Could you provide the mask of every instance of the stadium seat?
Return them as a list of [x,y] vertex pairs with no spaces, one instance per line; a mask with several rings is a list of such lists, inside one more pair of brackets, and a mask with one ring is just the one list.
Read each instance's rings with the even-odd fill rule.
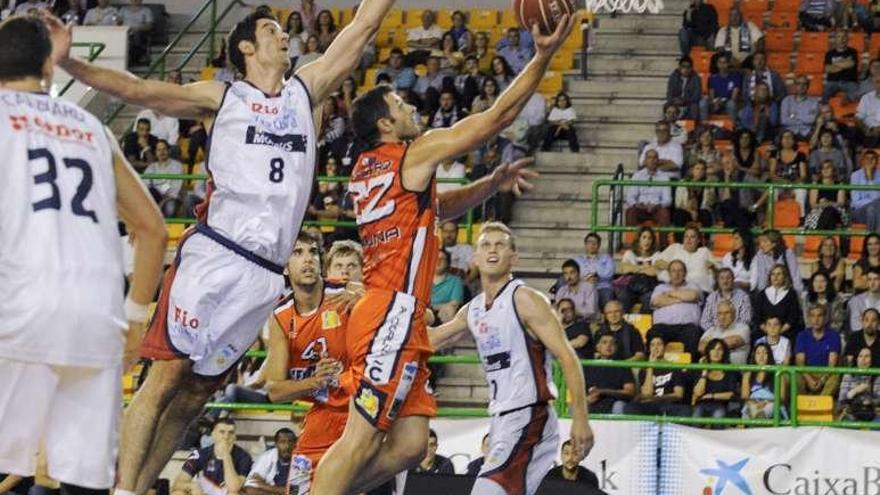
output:
[[671,352],[667,350],[664,355],[664,359],[669,362],[677,364],[692,364],[692,357],[691,353],[687,352]]
[[421,26],[421,17],[425,9],[407,9],[405,15],[405,24],[404,24],[406,28],[413,28]]
[[828,33],[822,32],[801,32],[798,50],[802,55],[805,52],[819,54],[823,56],[829,49],[829,40]]
[[844,121],[847,123],[854,122],[855,115],[858,105],[858,101],[854,101],[849,103],[846,103],[843,96],[835,96],[830,99],[829,102],[835,117]]
[[824,73],[824,55],[817,53],[800,52],[797,57],[797,61],[795,67],[795,72],[799,74],[820,75]]
[[796,200],[790,199],[785,199],[775,202],[774,228],[793,228],[798,227],[800,223],[801,211],[800,205]]
[[576,26],[572,31],[568,38],[565,39],[562,46],[563,48],[580,49],[583,44],[583,31]]
[[819,248],[824,237],[817,235],[804,235],[804,249],[802,255],[806,258],[810,259],[817,258],[818,254]]
[[709,79],[711,74],[707,71],[708,72],[700,72],[701,90],[703,95],[707,95],[709,90]]
[[513,9],[503,9],[501,15],[501,26],[505,28],[518,26],[518,20],[515,13]]
[[551,59],[549,69],[559,71],[564,71],[572,69],[573,65],[573,54],[570,50],[563,47],[558,51],[554,55]]
[[848,45],[854,49],[860,54],[865,51],[866,47],[866,37],[864,32],[850,32]]
[[624,316],[625,320],[638,330],[641,335],[643,340],[646,340],[646,336],[653,324],[652,314],[639,314],[631,313]]
[[800,0],[775,0],[773,7],[773,12],[783,12],[795,14],[797,13],[800,7]]
[[[849,239],[849,253],[848,258],[852,260],[858,260],[861,256],[864,246],[865,237],[860,235],[856,236],[851,236]],[[855,231],[867,231],[867,225],[863,224],[854,224],[856,223],[850,225],[849,229]]]
[[768,25],[777,28],[795,30],[798,26],[798,20],[797,13],[774,11],[770,15]]
[[773,52],[767,54],[767,65],[784,77],[787,74],[791,72],[792,63],[791,62],[790,52],[778,53],[771,53]]
[[799,395],[797,398],[797,411],[798,419],[802,421],[833,421],[833,408],[834,406],[832,397],[828,396]]
[[204,67],[200,70],[200,80],[213,80],[214,76],[216,72],[216,68],[208,66]]
[[728,12],[734,4],[734,0],[708,0],[707,4],[713,5],[718,12],[720,17],[721,12]]
[[813,74],[808,76],[809,80],[809,86],[807,91],[807,95],[812,96],[820,96],[823,94],[824,84],[824,77],[820,74]]
[[870,41],[869,48],[868,47],[870,58],[876,58],[880,52],[880,36],[872,36]]
[[451,28],[453,24],[452,19],[452,12],[448,9],[439,9],[436,14],[436,21],[438,25],[442,28],[447,30]]
[[764,27],[765,21],[765,15],[768,12],[757,10],[743,10],[742,15],[745,20],[753,23],[760,28]]
[[733,247],[733,235],[728,233],[718,233],[713,235],[712,239],[713,243],[712,251],[715,256],[719,258],[732,251]]
[[376,78],[380,69],[376,67],[372,67],[367,69],[364,76],[364,84],[371,88],[375,86],[376,82]]
[[770,29],[765,34],[765,48],[768,53],[773,54],[777,52],[783,53],[788,56],[794,51],[794,29]]
[[549,70],[544,74],[542,79],[538,86],[537,91],[544,95],[554,95],[563,90],[563,76],[562,72]]
[[176,246],[179,240],[182,236],[186,229],[186,226],[182,224],[166,224],[166,229],[168,236],[168,247]]
[[403,27],[403,11],[400,9],[392,9],[386,16],[383,20],[380,26],[380,31],[387,31],[399,29]]
[[485,30],[494,28],[498,26],[498,10],[476,9],[471,9],[469,12],[469,27],[473,30]]
[[705,50],[696,50],[698,51],[691,50],[691,57],[693,60],[694,70],[699,73],[708,73],[710,70],[711,60],[713,52]]

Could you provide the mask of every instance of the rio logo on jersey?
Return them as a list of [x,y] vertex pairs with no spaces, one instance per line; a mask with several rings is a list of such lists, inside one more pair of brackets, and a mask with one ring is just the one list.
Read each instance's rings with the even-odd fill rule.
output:
[[249,126],[246,132],[246,144],[269,146],[280,149],[286,152],[306,152],[306,136],[299,134],[291,134],[279,135],[267,132],[263,130],[258,130],[256,126]]
[[199,326],[199,320],[194,317],[189,317],[188,312],[180,307],[175,306],[174,311],[174,321],[178,323],[184,327],[188,327],[192,329],[197,329]]
[[266,115],[278,115],[280,110],[276,107],[268,105],[261,103],[255,102],[251,104],[251,111],[255,113]]

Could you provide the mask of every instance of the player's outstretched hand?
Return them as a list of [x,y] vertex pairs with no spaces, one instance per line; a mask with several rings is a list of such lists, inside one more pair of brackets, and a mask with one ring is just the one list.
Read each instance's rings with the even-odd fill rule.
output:
[[560,19],[555,30],[552,34],[548,35],[541,34],[539,27],[537,23],[532,26],[532,34],[535,42],[536,52],[539,54],[552,55],[562,46],[563,42],[567,39],[571,32],[574,24],[574,20],[572,16],[566,14]]
[[47,27],[52,44],[52,50],[51,54],[54,64],[60,64],[69,58],[72,35],[72,25],[65,25],[60,19],[48,12],[41,10],[39,15]]
[[493,172],[493,179],[499,184],[498,190],[502,192],[513,192],[515,196],[520,196],[525,192],[533,189],[534,185],[528,181],[537,178],[539,174],[527,168],[534,163],[534,158],[523,158],[511,163],[505,163],[498,166]]
[[587,456],[591,450],[594,444],[594,434],[585,416],[582,420],[573,420],[570,432],[570,437],[574,454],[579,462]]

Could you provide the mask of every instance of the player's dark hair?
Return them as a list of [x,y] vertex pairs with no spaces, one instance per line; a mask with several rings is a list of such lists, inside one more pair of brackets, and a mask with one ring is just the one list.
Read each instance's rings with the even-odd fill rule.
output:
[[50,55],[52,46],[48,31],[42,20],[32,16],[17,16],[0,23],[0,81],[13,81],[33,77],[43,79],[43,67],[46,60]]
[[288,435],[292,437],[296,442],[297,436],[295,432],[289,428],[284,428],[277,430],[274,436],[274,440],[277,445],[279,438],[283,435]]
[[385,96],[394,90],[388,85],[381,85],[372,89],[356,99],[353,103],[352,119],[352,125],[356,138],[367,147],[374,147],[379,144],[380,132],[377,124],[380,119],[391,119],[390,111]]
[[571,268],[575,269],[579,274],[580,272],[580,267],[576,261],[572,259],[568,259],[563,263],[562,267],[563,271],[566,268]]
[[225,418],[220,418],[215,421],[212,426],[212,431],[219,425],[223,424],[228,425],[235,427],[235,423],[233,419],[229,417],[223,417]]
[[312,233],[307,231],[306,229],[302,229],[299,233],[296,239],[296,242],[302,242],[308,244],[313,244],[318,248],[319,258],[323,264],[323,249],[322,240]]
[[238,46],[241,41],[248,41],[256,45],[256,29],[258,21],[262,19],[269,19],[277,22],[278,20],[269,6],[261,5],[243,19],[237,23],[228,35],[226,43],[229,61],[242,75],[247,76],[244,59],[244,55],[241,51]]

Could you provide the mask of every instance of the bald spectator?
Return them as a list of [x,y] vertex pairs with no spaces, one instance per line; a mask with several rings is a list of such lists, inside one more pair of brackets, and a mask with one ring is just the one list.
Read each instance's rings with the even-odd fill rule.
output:
[[432,50],[439,50],[441,47],[441,42],[444,32],[442,28],[435,23],[435,15],[433,11],[426,9],[422,12],[421,21],[421,25],[407,30],[407,47],[409,51],[406,58],[406,65],[411,67],[416,65],[425,63]]
[[725,343],[730,353],[730,364],[746,364],[750,347],[750,328],[745,324],[735,320],[736,310],[734,303],[729,300],[723,300],[718,303],[716,312],[717,318],[717,323],[701,336],[698,347],[701,355],[705,355],[707,343],[715,339],[720,339]]
[[810,83],[807,75],[799,75],[796,79],[794,93],[784,97],[781,103],[780,114],[780,120],[783,128],[792,131],[800,140],[808,140],[811,134],[812,128],[819,111],[819,99],[807,95],[807,91]]
[[[670,225],[670,208],[672,204],[671,188],[665,186],[661,187],[655,186],[627,186],[625,190],[625,223],[629,226],[640,225],[644,222],[649,220],[660,226]],[[657,150],[650,149],[644,153],[643,167],[632,175],[632,180],[669,183],[670,175],[658,169],[659,165],[659,159]],[[660,245],[664,248],[667,242],[666,236],[661,236]]]
[[668,265],[669,282],[658,285],[654,290],[651,299],[651,305],[654,310],[653,319],[653,325],[647,336],[649,342],[653,336],[662,336],[665,342],[681,342],[687,351],[693,356],[698,356],[698,344],[701,332],[699,326],[701,313],[702,291],[696,286],[686,282],[687,268],[681,260],[673,260]]
[[616,343],[614,360],[633,360],[640,361],[646,359],[645,347],[642,336],[634,326],[625,320],[623,306],[619,301],[613,300],[607,303],[604,308],[604,321],[597,330],[596,335],[609,334],[615,337]]
[[764,40],[764,34],[755,24],[749,21],[744,21],[741,13],[738,7],[734,6],[730,11],[729,16],[729,22],[727,26],[722,26],[718,31],[715,40],[715,48],[730,53],[737,62],[741,63],[752,54],[763,50]]
[[657,152],[658,164],[659,170],[669,173],[671,177],[678,178],[681,174],[681,169],[684,162],[683,149],[681,144],[672,140],[671,132],[669,123],[664,120],[660,120],[655,123],[655,139],[649,142],[643,149],[639,158],[639,162],[643,167],[648,151],[653,150]]

